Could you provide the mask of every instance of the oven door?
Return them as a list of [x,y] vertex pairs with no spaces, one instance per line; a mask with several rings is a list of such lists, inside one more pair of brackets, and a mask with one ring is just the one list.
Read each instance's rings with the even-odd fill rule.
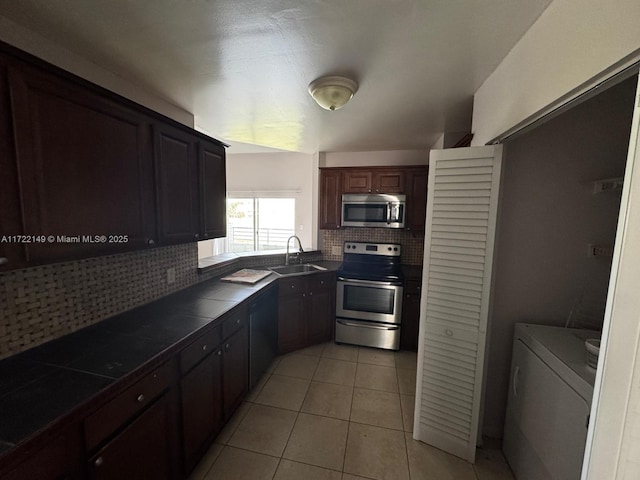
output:
[[403,287],[389,282],[350,279],[339,277],[337,283],[336,316],[338,317],[388,323],[401,324],[401,318]]

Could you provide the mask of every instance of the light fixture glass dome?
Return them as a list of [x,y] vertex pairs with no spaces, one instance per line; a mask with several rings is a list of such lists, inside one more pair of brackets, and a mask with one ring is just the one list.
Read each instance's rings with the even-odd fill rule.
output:
[[315,79],[308,87],[309,92],[314,99],[322,108],[333,111],[343,107],[353,96],[358,89],[358,85],[355,81],[345,77],[337,76],[328,76]]

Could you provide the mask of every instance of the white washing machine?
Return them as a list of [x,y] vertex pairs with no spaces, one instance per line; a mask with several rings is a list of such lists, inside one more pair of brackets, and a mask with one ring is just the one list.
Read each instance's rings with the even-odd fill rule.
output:
[[580,476],[585,445],[596,370],[586,364],[585,338],[600,338],[600,332],[594,331],[525,324],[517,324],[515,330],[510,382],[503,445],[505,455],[518,480],[578,480]]

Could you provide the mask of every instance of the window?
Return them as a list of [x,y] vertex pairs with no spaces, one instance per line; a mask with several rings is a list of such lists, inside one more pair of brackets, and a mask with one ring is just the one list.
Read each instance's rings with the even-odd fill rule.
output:
[[286,240],[295,233],[295,198],[227,198],[227,251],[232,252],[260,251],[286,248]]
[[289,197],[251,197],[239,194],[235,197],[231,193],[227,200],[227,237],[198,242],[198,258],[200,259],[227,253],[235,253],[256,251],[279,250],[286,248],[286,240],[295,233],[296,218],[295,220],[296,199]]

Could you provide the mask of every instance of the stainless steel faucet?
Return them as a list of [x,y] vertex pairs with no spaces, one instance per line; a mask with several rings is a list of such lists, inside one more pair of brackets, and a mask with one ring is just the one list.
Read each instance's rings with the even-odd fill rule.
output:
[[295,254],[299,257],[299,253],[303,253],[303,250],[300,239],[295,235],[293,235],[287,239],[287,244],[285,260],[285,265],[289,265],[289,259],[290,255],[289,250],[289,244],[291,239],[296,239],[298,242],[299,247],[299,251]]

